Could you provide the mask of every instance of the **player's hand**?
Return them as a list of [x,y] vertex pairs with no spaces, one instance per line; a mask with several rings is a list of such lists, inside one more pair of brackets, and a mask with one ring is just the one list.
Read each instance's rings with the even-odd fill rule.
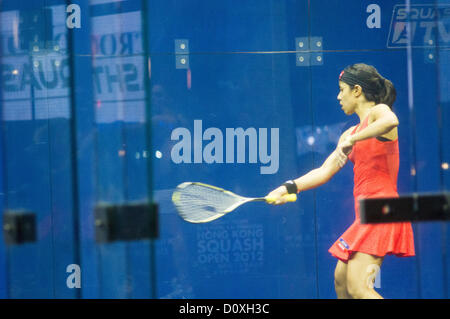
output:
[[336,150],[335,154],[337,161],[339,167],[341,168],[345,165],[348,160],[348,159],[347,155],[343,152],[342,148],[338,147]]
[[351,135],[348,135],[338,146],[338,147],[347,157],[350,153],[355,143]]
[[272,191],[265,197],[268,204],[278,205],[285,204],[287,201],[286,197],[284,195],[288,194],[287,193],[287,190],[285,186],[281,186],[276,189]]

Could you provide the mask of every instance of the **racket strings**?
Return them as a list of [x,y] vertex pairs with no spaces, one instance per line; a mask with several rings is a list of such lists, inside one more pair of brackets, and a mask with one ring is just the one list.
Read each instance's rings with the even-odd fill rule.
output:
[[219,217],[225,214],[226,210],[237,202],[239,198],[233,195],[218,189],[206,187],[201,185],[192,184],[182,188],[178,189],[174,192],[176,193],[174,203],[180,214],[183,218],[192,222],[202,222],[216,218],[214,217]]

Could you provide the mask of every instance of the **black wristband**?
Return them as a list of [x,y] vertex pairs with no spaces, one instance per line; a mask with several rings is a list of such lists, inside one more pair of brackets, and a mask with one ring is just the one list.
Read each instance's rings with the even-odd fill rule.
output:
[[282,184],[282,185],[286,187],[288,194],[297,194],[298,190],[296,183],[292,180],[289,180]]

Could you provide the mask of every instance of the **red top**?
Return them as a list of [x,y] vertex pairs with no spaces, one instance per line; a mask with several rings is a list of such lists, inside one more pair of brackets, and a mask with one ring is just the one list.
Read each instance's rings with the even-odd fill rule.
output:
[[[333,245],[329,251],[333,256],[344,261],[348,260],[353,252],[357,251],[381,257],[387,254],[394,254],[398,256],[411,256],[415,254],[412,228],[410,223],[368,224],[364,225],[360,224],[359,205],[359,199],[363,198],[386,197],[398,197],[397,188],[397,179],[399,167],[399,152],[398,139],[391,141],[381,141],[376,138],[370,138],[356,143],[348,157],[354,165],[354,187],[355,209],[355,221]],[[364,121],[353,130],[351,136],[368,125],[368,116]]]

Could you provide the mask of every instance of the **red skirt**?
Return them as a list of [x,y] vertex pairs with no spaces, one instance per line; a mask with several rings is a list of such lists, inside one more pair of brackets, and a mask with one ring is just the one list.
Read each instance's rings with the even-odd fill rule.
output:
[[411,223],[407,222],[379,224],[361,224],[359,216],[359,202],[355,200],[355,207],[356,217],[354,222],[330,248],[329,251],[333,256],[345,262],[349,260],[353,252],[360,252],[380,257],[391,254],[401,257],[415,256],[414,239]]

